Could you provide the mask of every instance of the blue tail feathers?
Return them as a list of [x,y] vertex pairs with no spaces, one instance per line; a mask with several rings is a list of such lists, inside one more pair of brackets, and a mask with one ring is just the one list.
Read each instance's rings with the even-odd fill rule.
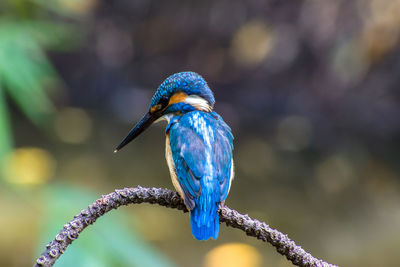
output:
[[193,236],[198,240],[207,240],[210,238],[217,239],[219,232],[219,221],[218,206],[218,202],[214,202],[211,206],[207,204],[205,208],[203,205],[196,205],[194,209],[190,212],[191,214],[190,219],[191,217],[191,227]]

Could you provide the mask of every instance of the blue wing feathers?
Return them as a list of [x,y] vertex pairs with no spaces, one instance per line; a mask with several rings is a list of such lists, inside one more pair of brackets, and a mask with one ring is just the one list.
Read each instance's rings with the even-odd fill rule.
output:
[[192,232],[195,237],[200,240],[206,240],[210,238],[217,238],[219,230],[219,225],[218,206],[220,202],[225,200],[228,194],[231,176],[232,161],[233,137],[229,128],[218,114],[214,112],[208,113],[197,111],[193,111],[185,114],[170,122],[167,128],[169,132],[171,150],[179,182],[183,190],[185,203],[191,211],[191,222]]

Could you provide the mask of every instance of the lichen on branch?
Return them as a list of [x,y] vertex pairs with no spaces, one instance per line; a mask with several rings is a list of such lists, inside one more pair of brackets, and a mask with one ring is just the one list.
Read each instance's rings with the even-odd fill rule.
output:
[[[83,210],[70,221],[63,228],[56,236],[46,247],[46,249],[36,261],[34,267],[46,267],[53,266],[54,263],[73,241],[78,238],[80,233],[88,226],[93,223],[100,217],[112,209],[116,209],[124,205],[145,203],[156,204],[163,206],[180,210],[187,212],[187,209],[177,193],[168,189],[154,188],[146,188],[139,186],[134,188],[130,188],[118,189],[111,193],[103,196],[97,200],[86,209]],[[219,208],[220,222],[234,228],[240,229],[248,235],[273,245],[279,253],[283,255],[295,265],[300,266],[332,267],[336,266],[314,257],[299,246],[286,235],[275,229],[270,228],[267,224],[258,220],[250,218],[247,214],[244,215],[226,206]]]

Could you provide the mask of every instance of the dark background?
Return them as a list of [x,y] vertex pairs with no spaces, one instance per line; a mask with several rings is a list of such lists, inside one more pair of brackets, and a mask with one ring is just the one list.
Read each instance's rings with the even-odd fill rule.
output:
[[[0,193],[0,259],[6,266],[24,266],[32,264],[33,260],[64,224],[99,196],[120,188],[138,185],[173,188],[164,157],[164,124],[155,125],[116,155],[111,151],[147,110],[152,95],[163,80],[173,73],[188,70],[198,72],[207,80],[216,97],[216,110],[231,127],[234,135],[236,176],[226,203],[232,208],[264,221],[288,235],[313,255],[341,266],[396,266],[400,240],[400,152],[400,43],[400,0],[320,1],[259,1],[132,1],[60,0],[50,4],[46,1],[10,0],[0,4],[0,105],[2,179]],[[188,214],[144,204],[113,211],[87,229],[60,259],[57,266],[230,266],[226,255],[244,266],[291,266],[272,247],[246,236],[242,232],[222,226],[218,241],[198,242],[191,235]]]

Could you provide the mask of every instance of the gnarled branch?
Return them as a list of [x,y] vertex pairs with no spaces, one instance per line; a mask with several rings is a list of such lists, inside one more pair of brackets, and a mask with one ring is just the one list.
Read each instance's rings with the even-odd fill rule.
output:
[[[139,186],[135,188],[118,189],[111,193],[103,196],[88,207],[75,216],[73,220],[64,225],[63,229],[56,235],[55,239],[46,246],[46,249],[37,260],[34,266],[38,267],[43,266],[47,267],[52,266],[55,262],[66,249],[79,235],[87,226],[94,223],[98,218],[106,213],[123,205],[144,203],[157,204],[163,206],[180,210],[187,212],[187,210],[177,193],[167,189],[155,188],[144,188]],[[265,223],[251,218],[225,206],[219,209],[220,218],[220,222],[224,222],[229,226],[243,230],[248,236],[252,236],[265,242],[268,242],[274,246],[279,253],[283,255],[295,265],[300,266],[316,266],[331,267],[336,266],[316,258],[299,246],[286,235],[276,230],[271,228]]]

